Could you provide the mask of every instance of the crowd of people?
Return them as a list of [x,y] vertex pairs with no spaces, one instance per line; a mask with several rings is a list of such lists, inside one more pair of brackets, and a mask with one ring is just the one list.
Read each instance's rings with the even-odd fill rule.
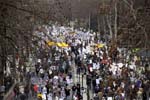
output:
[[[58,42],[64,42],[69,45],[66,47],[60,47],[56,45],[51,46],[49,52],[45,56],[39,57],[37,59],[35,66],[33,66],[26,72],[26,76],[29,80],[28,84],[24,88],[21,93],[17,87],[14,90],[15,94],[18,94],[15,96],[17,100],[20,100],[18,97],[19,94],[22,94],[19,98],[23,97],[21,100],[25,100],[33,98],[37,98],[40,100],[86,100],[83,96],[81,82],[75,82],[74,79],[76,77],[75,74],[79,75],[84,74],[84,78],[86,78],[87,91],[87,95],[91,96],[87,99],[98,100],[149,100],[150,90],[150,84],[149,77],[150,79],[149,70],[149,61],[141,61],[141,57],[137,55],[130,52],[125,48],[120,48],[115,45],[110,45],[96,38],[96,33],[82,29],[79,30],[67,27],[54,25],[55,26],[48,27],[46,26],[38,28],[38,29],[35,33],[41,36],[42,39],[47,40],[51,39],[51,41]],[[47,44],[43,42],[39,41],[39,45],[43,44],[42,49],[47,50]],[[98,48],[97,44],[102,44],[104,45]],[[92,91],[93,96],[89,94],[89,91]],[[36,50],[40,50],[40,48]]]

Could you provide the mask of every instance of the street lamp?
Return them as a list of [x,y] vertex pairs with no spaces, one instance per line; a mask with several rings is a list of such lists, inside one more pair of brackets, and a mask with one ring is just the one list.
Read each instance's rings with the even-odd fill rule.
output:
[[90,96],[89,91],[91,87],[91,78],[89,74],[85,76],[87,77],[86,78],[87,90],[87,100],[90,100]]
[[89,90],[89,86],[87,86],[87,100],[90,100]]
[[84,74],[82,72],[82,89],[83,87],[83,80]]
[[84,73],[82,73],[82,88],[81,86],[82,94],[82,98],[83,96],[84,89],[83,85],[83,81]]
[[80,85],[80,67],[78,67],[79,75],[78,74],[79,78],[78,76],[79,83]]

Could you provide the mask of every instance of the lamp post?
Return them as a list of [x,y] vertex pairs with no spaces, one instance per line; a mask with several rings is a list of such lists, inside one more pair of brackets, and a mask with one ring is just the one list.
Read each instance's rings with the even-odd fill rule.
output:
[[81,86],[82,94],[82,98],[83,96],[84,89],[83,84],[83,80],[84,74],[82,72],[82,88]]
[[80,83],[80,66],[78,70],[79,70],[79,85]]
[[89,93],[91,86],[91,78],[89,74],[85,76],[87,77],[86,78],[87,90],[87,100],[90,100],[90,93]]
[[83,87],[83,80],[84,74],[82,72],[82,89]]
[[87,86],[87,100],[90,100],[89,90],[89,86]]

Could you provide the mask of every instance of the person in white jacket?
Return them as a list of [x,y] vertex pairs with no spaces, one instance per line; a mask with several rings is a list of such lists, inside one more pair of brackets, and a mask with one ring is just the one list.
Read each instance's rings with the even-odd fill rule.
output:
[[52,100],[52,93],[49,93],[47,96],[47,100]]

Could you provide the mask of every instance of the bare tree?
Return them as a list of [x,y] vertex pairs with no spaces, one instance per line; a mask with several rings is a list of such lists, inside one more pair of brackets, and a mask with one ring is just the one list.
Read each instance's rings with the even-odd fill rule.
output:
[[[108,0],[108,2],[102,2],[104,3],[99,6],[101,7],[100,12],[101,12],[99,16],[101,16],[105,17],[100,20],[101,25],[105,25],[106,29],[99,29],[102,30],[109,30],[110,37],[111,37],[114,42],[115,39],[116,43],[120,44],[120,46],[124,46],[124,44],[134,48],[135,47],[145,48],[149,48],[148,45],[148,39],[149,37],[148,32],[150,25],[150,23],[147,21],[149,20],[148,16],[150,12],[147,7],[149,6],[146,6],[145,8],[145,2],[149,3],[147,2],[149,1],[131,0]],[[104,24],[105,21],[108,24]],[[139,5],[142,4],[144,5]],[[103,28],[102,26],[101,28]],[[146,41],[143,41],[144,40]]]

